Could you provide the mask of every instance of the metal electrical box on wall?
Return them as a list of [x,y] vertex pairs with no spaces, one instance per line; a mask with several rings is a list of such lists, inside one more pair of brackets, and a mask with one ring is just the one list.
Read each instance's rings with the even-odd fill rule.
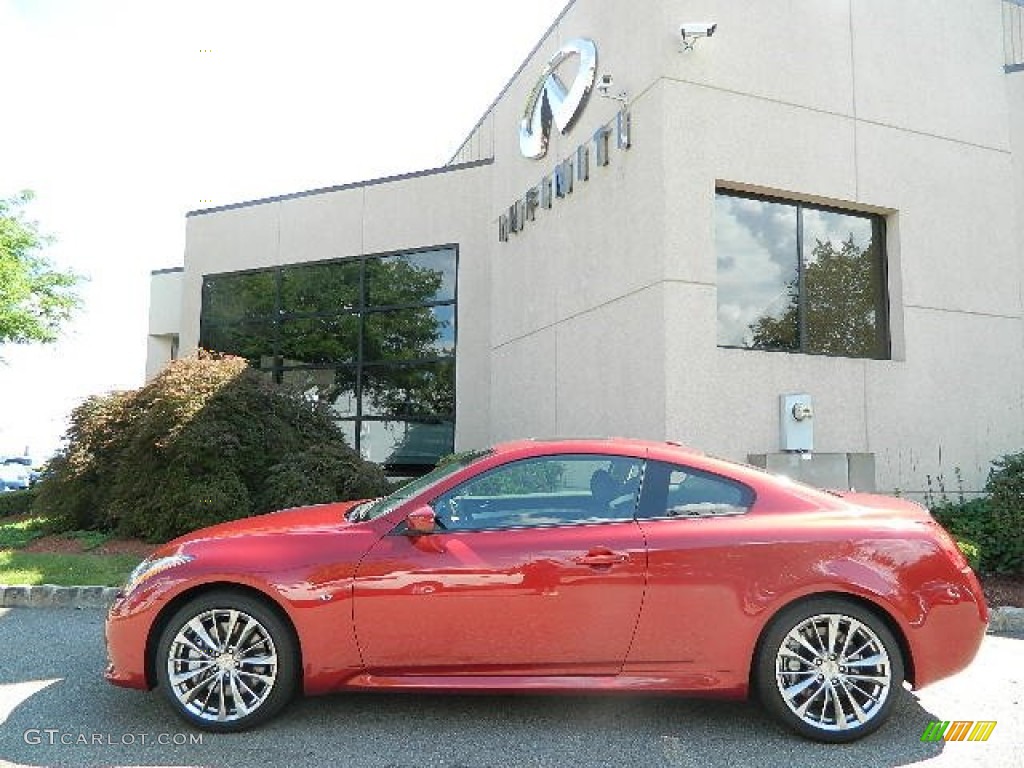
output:
[[813,426],[814,416],[812,400],[809,394],[789,394],[780,396],[780,449],[784,451],[809,452],[813,451]]

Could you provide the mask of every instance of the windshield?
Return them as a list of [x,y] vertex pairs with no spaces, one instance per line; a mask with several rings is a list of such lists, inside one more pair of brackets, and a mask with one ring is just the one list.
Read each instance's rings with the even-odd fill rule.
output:
[[372,502],[366,502],[355,507],[349,514],[349,519],[355,522],[373,519],[389,513],[413,496],[441,482],[445,479],[478,460],[493,453],[490,448],[459,454],[457,458],[437,467],[429,473],[411,481],[387,496]]

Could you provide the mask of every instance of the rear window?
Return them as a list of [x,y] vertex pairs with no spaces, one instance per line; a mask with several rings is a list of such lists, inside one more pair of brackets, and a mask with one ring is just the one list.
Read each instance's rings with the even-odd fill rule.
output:
[[650,462],[644,482],[644,497],[641,502],[641,516],[649,518],[693,517],[713,517],[745,514],[753,504],[755,495],[749,487],[737,481],[690,467],[659,462]]

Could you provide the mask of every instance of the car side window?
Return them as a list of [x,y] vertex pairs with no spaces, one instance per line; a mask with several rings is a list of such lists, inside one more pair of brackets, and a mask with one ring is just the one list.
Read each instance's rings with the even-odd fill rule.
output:
[[712,517],[745,514],[753,504],[755,494],[749,487],[731,479],[685,466],[658,462],[649,462],[644,485],[644,496],[640,503],[640,516],[648,518],[687,517]]
[[576,454],[539,457],[512,462],[475,477],[435,499],[432,506],[440,522],[449,530],[476,530],[593,523],[634,518],[643,472],[644,460],[617,456]]

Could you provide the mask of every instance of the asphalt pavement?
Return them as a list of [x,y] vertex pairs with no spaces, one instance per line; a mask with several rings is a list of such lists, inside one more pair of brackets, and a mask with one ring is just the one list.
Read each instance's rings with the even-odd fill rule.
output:
[[[292,766],[340,766],[480,768],[552,766],[791,766],[795,768],[880,768],[923,763],[930,766],[1020,766],[1024,740],[1024,636],[987,636],[977,661],[963,674],[915,693],[902,692],[890,721],[878,733],[851,745],[829,746],[806,741],[778,727],[754,704],[652,696],[459,696],[359,693],[295,700],[280,717],[252,732],[228,735],[205,734],[187,727],[174,716],[158,692],[144,693],[114,688],[103,680],[102,610],[0,608],[0,766]],[[998,723],[987,742],[923,743],[920,738],[928,723],[937,720],[993,720]]]

